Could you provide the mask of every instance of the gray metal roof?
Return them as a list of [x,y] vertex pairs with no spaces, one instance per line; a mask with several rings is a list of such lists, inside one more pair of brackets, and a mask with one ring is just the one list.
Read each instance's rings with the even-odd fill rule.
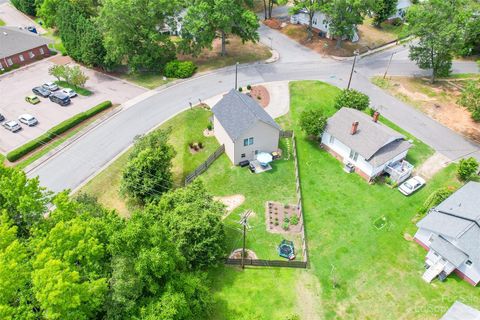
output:
[[[382,164],[411,147],[410,143],[406,141],[404,136],[385,125],[379,122],[374,122],[372,118],[366,114],[358,110],[350,108],[342,108],[328,119],[325,131],[353,150],[357,152],[367,160],[378,164]],[[352,122],[359,121],[357,132],[353,136],[351,133]],[[374,156],[379,156],[375,160]],[[402,141],[406,143],[398,143]]]
[[469,182],[436,207],[431,209],[426,217],[425,217],[416,224],[420,228],[426,229],[441,237],[466,254],[476,268],[480,265],[480,183],[476,182]]
[[442,317],[440,320],[480,320],[480,311],[476,309],[462,303],[458,301],[456,301],[450,308]]
[[0,58],[4,58],[48,44],[54,42],[49,39],[25,30],[21,30],[15,27],[0,27]]
[[432,241],[429,247],[440,255],[444,258],[450,262],[457,268],[464,262],[468,259],[468,255],[455,246],[451,243],[440,236],[436,235],[432,236]]
[[271,116],[253,99],[245,94],[241,93],[233,89],[224,96],[212,109],[212,111],[227,133],[234,142],[251,128],[257,121],[261,121],[279,130],[281,129]]

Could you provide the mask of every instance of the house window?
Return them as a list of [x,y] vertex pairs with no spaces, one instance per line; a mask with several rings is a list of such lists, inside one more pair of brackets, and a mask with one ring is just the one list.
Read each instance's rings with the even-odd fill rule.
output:
[[24,58],[22,54],[21,55],[20,53],[19,58],[22,63],[24,60]]
[[35,56],[33,52],[31,51],[29,51],[29,57],[32,58]]
[[329,143],[332,144],[334,144],[335,140],[334,136],[330,135]]
[[245,158],[246,156],[246,154],[244,152],[242,155],[241,153],[241,158]]
[[44,53],[44,49],[42,48],[40,48],[39,51],[42,56]]
[[358,157],[358,152],[356,152],[353,150],[351,150],[350,153],[349,158],[353,160],[353,161],[357,161]]
[[244,146],[246,146],[253,145],[254,141],[254,139],[255,138],[252,137],[244,139]]
[[7,61],[8,66],[14,65],[13,64],[13,62],[11,58],[8,58]]
[[468,266],[471,266],[472,265],[472,261],[470,260],[468,260],[464,263]]

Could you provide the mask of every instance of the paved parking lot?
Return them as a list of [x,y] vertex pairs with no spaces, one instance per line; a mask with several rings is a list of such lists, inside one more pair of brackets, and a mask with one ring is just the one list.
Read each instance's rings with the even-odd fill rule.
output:
[[143,93],[147,90],[89,69],[82,68],[89,78],[85,87],[94,93],[90,96],[78,96],[72,99],[72,103],[66,107],[62,107],[46,98],[40,98],[41,102],[35,105],[31,105],[24,100],[26,96],[32,94],[31,89],[48,81],[52,81],[56,79],[48,74],[48,69],[57,61],[66,60],[59,56],[41,61],[22,69],[0,76],[0,113],[4,115],[7,120],[17,120],[20,115],[26,113],[35,116],[40,123],[34,127],[22,126],[22,130],[15,134],[0,127],[0,153],[6,153],[42,134],[55,125],[106,100],[110,100],[115,104],[121,104]]

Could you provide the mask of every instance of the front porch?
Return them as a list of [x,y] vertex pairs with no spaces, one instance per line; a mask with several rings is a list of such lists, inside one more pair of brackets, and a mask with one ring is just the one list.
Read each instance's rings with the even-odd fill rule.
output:
[[407,161],[405,160],[400,160],[387,165],[385,168],[385,172],[389,174],[392,181],[398,184],[399,184],[406,180],[412,174],[414,167],[414,166]]

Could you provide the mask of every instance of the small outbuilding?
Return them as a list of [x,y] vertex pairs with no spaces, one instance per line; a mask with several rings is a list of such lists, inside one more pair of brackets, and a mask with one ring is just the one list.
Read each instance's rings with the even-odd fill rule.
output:
[[272,117],[253,99],[249,96],[232,89],[212,108],[213,118],[214,133],[219,143],[225,145],[225,151],[233,164],[237,165],[241,162],[247,160],[251,161],[256,160],[256,156],[263,152],[271,153],[278,150],[278,143],[281,129]]
[[386,172],[390,175],[395,182],[399,183],[409,177],[414,167],[405,160],[409,149],[412,145],[403,135],[383,124],[378,121],[379,117],[378,111],[371,117],[364,113],[358,110],[350,108],[341,108],[332,117],[328,119],[322,138],[322,147],[344,163],[346,171],[350,172],[354,171],[368,181]]

